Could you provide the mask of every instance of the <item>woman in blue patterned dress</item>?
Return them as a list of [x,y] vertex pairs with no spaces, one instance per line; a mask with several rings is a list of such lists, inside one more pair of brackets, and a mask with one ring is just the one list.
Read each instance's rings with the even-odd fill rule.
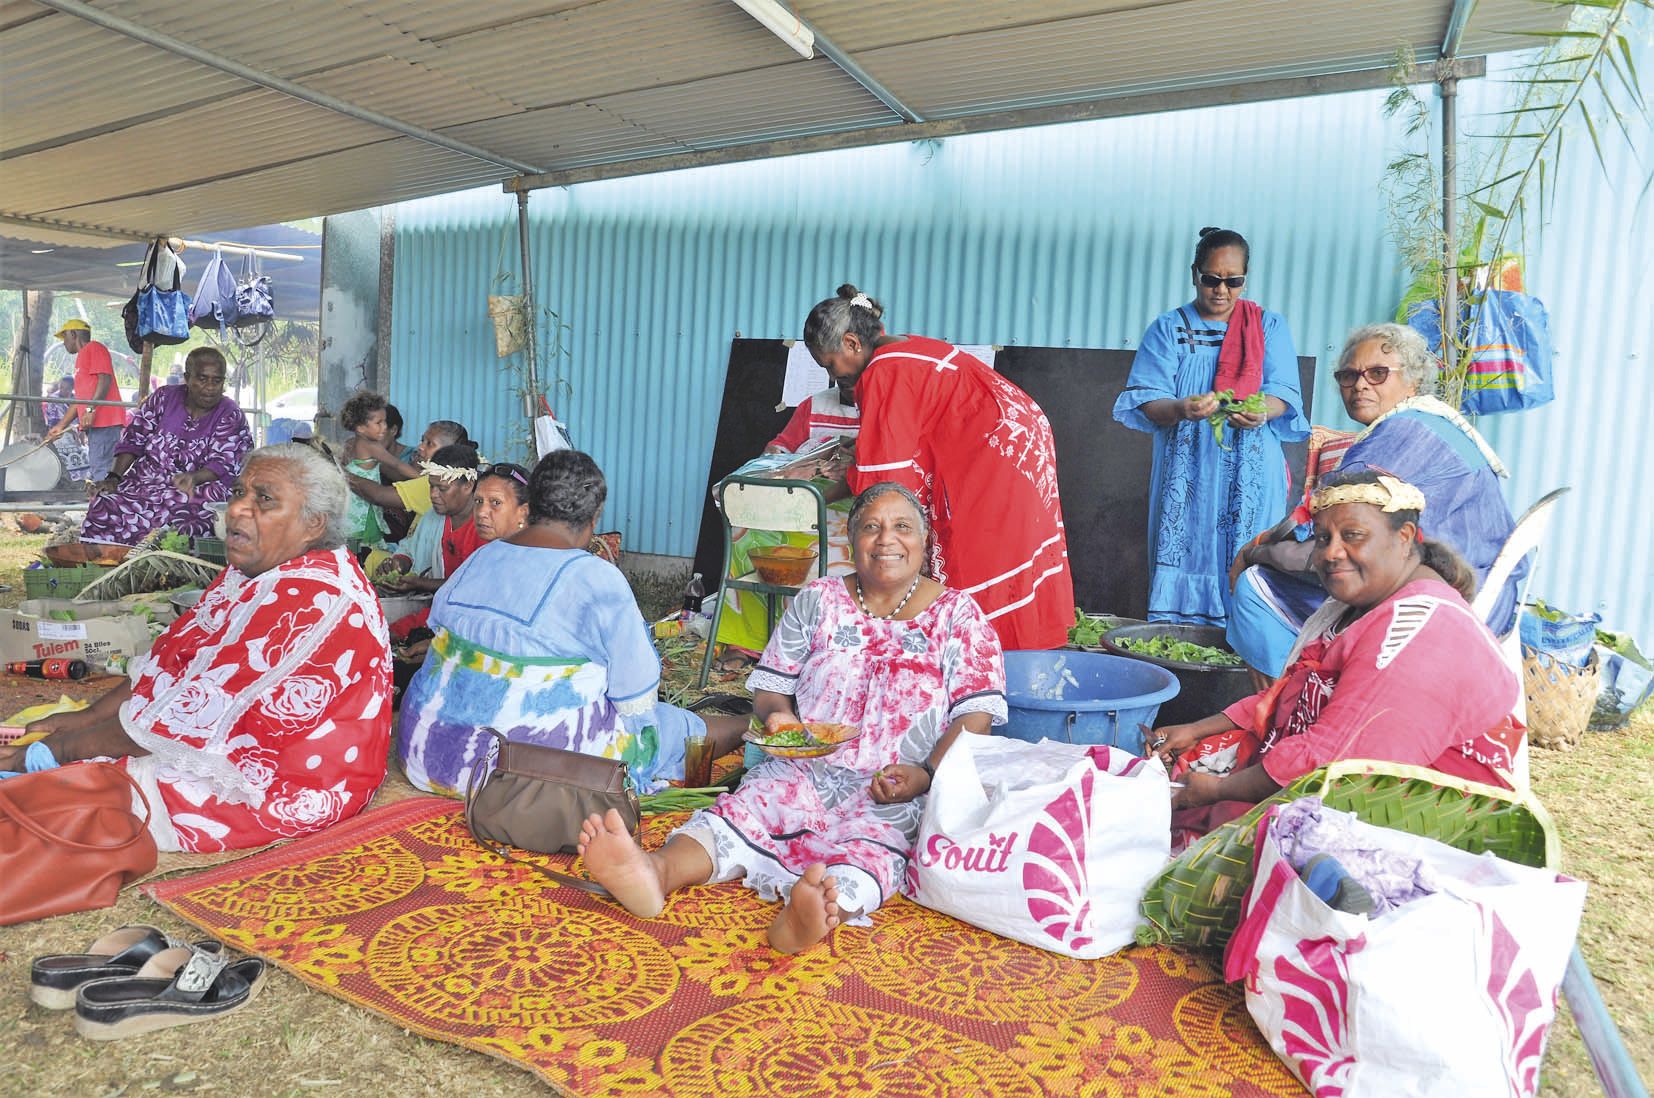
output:
[[[1279,518],[1287,506],[1288,475],[1281,443],[1307,438],[1293,337],[1284,318],[1241,298],[1247,275],[1250,250],[1243,236],[1230,230],[1203,228],[1191,268],[1195,300],[1156,317],[1143,336],[1125,388],[1113,407],[1114,418],[1124,426],[1155,434],[1149,501],[1150,620],[1223,624],[1228,569],[1240,548]],[[1230,413],[1221,445],[1205,420],[1220,407],[1213,391],[1263,392],[1267,410],[1259,414]]]

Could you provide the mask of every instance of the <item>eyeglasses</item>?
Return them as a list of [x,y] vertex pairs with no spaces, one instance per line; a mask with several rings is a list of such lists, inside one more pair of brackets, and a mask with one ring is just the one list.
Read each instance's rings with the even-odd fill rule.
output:
[[1385,383],[1392,371],[1392,367],[1380,365],[1367,368],[1359,371],[1352,368],[1345,368],[1334,371],[1333,378],[1342,389],[1354,389],[1358,377],[1362,378],[1371,386],[1376,387]]
[[510,463],[498,463],[486,467],[483,476],[508,477],[527,487],[527,480],[521,467]]
[[1232,289],[1241,289],[1245,284],[1247,276],[1243,275],[1224,277],[1201,272],[1198,275],[1198,280],[1203,287],[1211,289],[1223,284]]

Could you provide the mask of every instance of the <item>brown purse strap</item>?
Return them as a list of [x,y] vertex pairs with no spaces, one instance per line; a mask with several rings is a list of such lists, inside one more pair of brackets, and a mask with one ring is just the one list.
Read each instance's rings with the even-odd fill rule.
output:
[[115,769],[137,794],[145,809],[139,828],[126,840],[106,845],[82,843],[53,833],[28,816],[5,791],[4,782],[0,782],[0,806],[10,818],[37,837],[47,842],[73,849],[96,852],[120,850],[132,845],[148,832],[152,814],[152,808],[144,792],[133,780],[124,768],[110,764],[100,764]]
[[613,899],[612,894],[606,889],[596,883],[559,872],[521,858],[509,852],[507,848],[476,836],[473,831],[473,838],[486,849],[505,860],[526,866],[545,876],[555,884],[571,887],[600,898]]

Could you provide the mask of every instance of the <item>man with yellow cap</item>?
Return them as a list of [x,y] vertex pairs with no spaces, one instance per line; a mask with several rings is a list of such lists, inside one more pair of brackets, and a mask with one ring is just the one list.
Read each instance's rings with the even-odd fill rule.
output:
[[[110,352],[105,345],[92,339],[90,326],[85,320],[71,319],[55,334],[62,340],[66,351],[74,356],[74,395],[79,400],[123,400],[114,375]],[[116,446],[127,420],[125,408],[106,405],[76,405],[46,434],[46,441],[53,442],[71,427],[78,425],[86,437],[90,462],[87,477],[88,483],[97,483],[109,476]]]

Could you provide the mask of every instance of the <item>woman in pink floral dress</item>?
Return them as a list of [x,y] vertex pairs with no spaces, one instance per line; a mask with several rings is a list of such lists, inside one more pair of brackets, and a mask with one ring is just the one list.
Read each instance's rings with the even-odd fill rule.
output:
[[1002,656],[997,634],[973,599],[921,575],[929,531],[923,509],[907,489],[886,482],[869,488],[857,500],[849,525],[857,572],[851,576],[821,578],[805,588],[786,610],[749,682],[758,716],[772,728],[804,721],[854,724],[862,734],[824,757],[794,760],[770,758],[751,771],[738,789],[690,818],[657,854],[642,852],[616,813],[587,819],[580,845],[589,871],[635,916],[658,915],[667,893],[690,884],[740,880],[766,898],[787,901],[770,928],[770,943],[785,953],[816,943],[841,921],[860,923],[901,887],[935,766],[961,732],[985,734],[1006,719]]

